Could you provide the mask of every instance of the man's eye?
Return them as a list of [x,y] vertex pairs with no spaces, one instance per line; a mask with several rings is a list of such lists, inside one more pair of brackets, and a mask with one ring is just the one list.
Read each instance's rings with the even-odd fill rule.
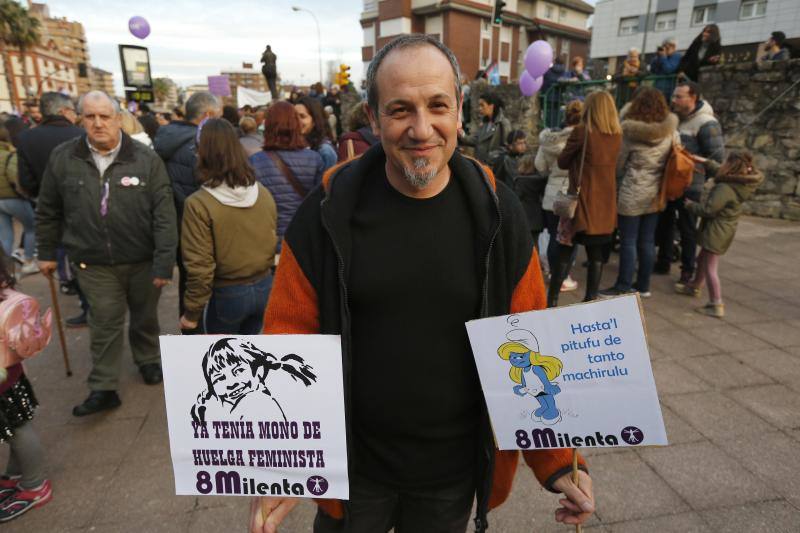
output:
[[390,115],[393,116],[400,116],[407,113],[407,109],[405,108],[395,108],[391,110],[390,111]]

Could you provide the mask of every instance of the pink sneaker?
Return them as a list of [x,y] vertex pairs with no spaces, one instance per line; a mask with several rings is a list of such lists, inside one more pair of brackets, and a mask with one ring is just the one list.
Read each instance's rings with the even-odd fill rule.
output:
[[0,506],[9,497],[16,491],[17,486],[20,476],[8,476],[4,475],[0,477]]
[[0,505],[0,523],[12,520],[23,514],[33,508],[41,506],[49,502],[52,498],[52,490],[49,480],[45,480],[39,487],[27,490],[17,486],[15,491]]

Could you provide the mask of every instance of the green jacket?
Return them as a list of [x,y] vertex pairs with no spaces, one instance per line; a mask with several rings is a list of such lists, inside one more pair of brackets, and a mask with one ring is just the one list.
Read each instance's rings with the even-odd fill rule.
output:
[[275,264],[277,213],[276,205],[270,192],[257,182],[254,186],[232,189],[224,185],[215,188],[212,192],[205,188],[201,188],[186,199],[182,221],[181,248],[184,265],[187,273],[184,300],[185,309],[184,313],[189,320],[197,322],[216,287],[246,284],[264,278]]
[[20,198],[12,185],[12,181],[16,183],[17,171],[17,156],[12,144],[0,142],[0,199]]
[[[704,203],[689,203],[686,210],[702,218],[698,232],[698,245],[715,254],[724,254],[730,246],[734,238],[738,224],[738,220],[742,213],[742,204],[751,197],[763,180],[763,176],[758,173],[744,175],[734,175],[716,176],[714,186]],[[714,165],[710,171],[716,170],[719,165]]]
[[[152,261],[152,277],[170,279],[172,275],[178,241],[175,210],[170,182],[162,161],[154,151],[123,133],[120,150],[116,158],[101,177],[94,162],[87,143],[86,135],[64,142],[53,151],[44,174],[38,200],[36,228],[39,258],[48,261],[56,261],[56,247],[63,242],[72,262],[99,265],[129,264]],[[101,201],[107,183],[108,189],[107,215],[101,216]]]

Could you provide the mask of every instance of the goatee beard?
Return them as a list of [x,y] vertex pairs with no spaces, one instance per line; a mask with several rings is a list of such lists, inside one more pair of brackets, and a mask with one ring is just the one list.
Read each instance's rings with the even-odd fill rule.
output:
[[414,188],[418,190],[422,190],[426,188],[439,172],[435,168],[428,171],[423,171],[430,163],[428,159],[423,157],[418,158],[412,158],[413,168],[406,166],[402,168],[407,182]]

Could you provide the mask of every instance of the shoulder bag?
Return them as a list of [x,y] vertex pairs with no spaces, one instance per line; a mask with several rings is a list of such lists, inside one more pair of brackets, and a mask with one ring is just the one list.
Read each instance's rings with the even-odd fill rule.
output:
[[559,190],[553,201],[553,213],[557,216],[569,219],[574,218],[580,191],[585,160],[586,149],[588,142],[588,129],[586,126],[578,177],[577,179],[578,183],[577,189],[575,194],[570,194]]
[[307,190],[301,183],[289,167],[284,162],[276,152],[269,151],[264,152],[267,154],[295,191],[295,192],[303,198],[308,194]]

